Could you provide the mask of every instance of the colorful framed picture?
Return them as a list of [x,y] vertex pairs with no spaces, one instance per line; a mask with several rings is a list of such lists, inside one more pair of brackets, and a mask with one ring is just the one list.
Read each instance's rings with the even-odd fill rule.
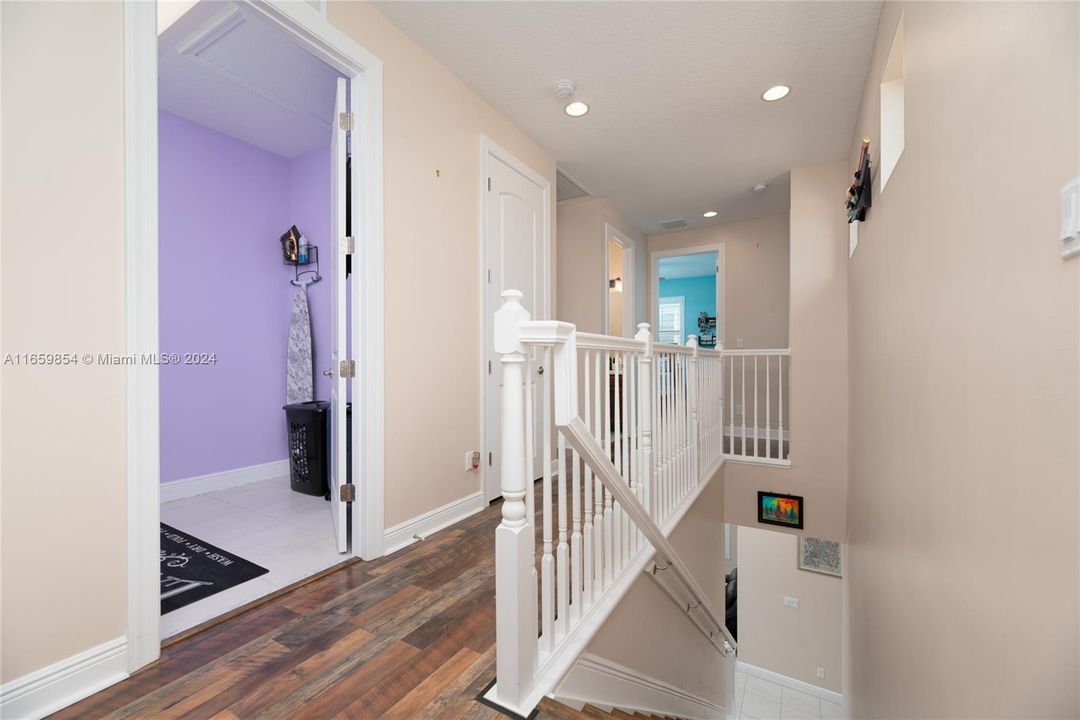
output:
[[798,569],[815,572],[842,578],[842,569],[841,548],[839,543],[822,539],[799,536],[799,546]]
[[758,522],[796,529],[802,529],[804,525],[804,504],[802,496],[758,491]]

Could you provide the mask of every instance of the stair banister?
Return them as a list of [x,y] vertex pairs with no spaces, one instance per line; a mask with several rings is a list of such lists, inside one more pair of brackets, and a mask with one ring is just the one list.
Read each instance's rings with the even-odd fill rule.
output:
[[[536,592],[531,573],[534,548],[534,532],[527,520],[525,496],[531,488],[525,473],[525,416],[522,392],[502,392],[501,411],[501,490],[503,498],[501,522],[496,531],[495,567],[496,571],[496,630],[498,646],[496,661],[499,700],[516,707],[532,688],[538,637],[534,631]],[[521,341],[519,326],[530,319],[529,312],[519,303],[524,295],[515,289],[502,292],[503,304],[495,314],[493,340],[495,352],[499,355],[505,388],[521,388],[524,381],[525,348]]]
[[[495,316],[493,339],[503,377],[501,432],[502,520],[496,532],[496,583],[497,683],[484,697],[511,711],[525,715],[569,668],[654,555],[678,583],[679,592],[668,586],[664,590],[691,615],[694,622],[722,652],[733,653],[735,645],[719,614],[667,537],[696,499],[723,458],[703,478],[698,396],[717,372],[723,373],[719,352],[702,352],[710,364],[699,367],[695,337],[688,347],[663,345],[664,387],[652,386],[658,370],[650,326],[642,323],[633,339],[578,333],[572,324],[555,321],[532,321],[518,291],[506,290]],[[607,554],[613,539],[621,544],[616,555],[605,554],[603,579],[597,566],[593,593],[581,594],[565,576],[566,553],[558,557],[557,585],[561,593],[568,585],[573,598],[568,612],[561,594],[556,625],[549,624],[551,586],[537,585],[535,532],[528,467],[531,457],[526,383],[530,348],[542,347],[550,369],[544,383],[552,394],[542,393],[546,420],[558,430],[560,538],[562,543],[566,497],[564,447],[566,443],[586,469],[585,493],[595,481],[597,504],[604,493],[604,509],[594,506],[596,523],[605,520],[631,534],[597,537]],[[604,417],[594,414],[592,431],[579,415],[577,350],[586,353],[585,368],[594,370],[595,402],[599,411],[601,362],[603,366]],[[617,437],[608,430],[607,392],[623,397]],[[549,465],[545,461],[545,523],[550,522]],[[574,532],[578,532],[577,494],[582,486],[575,472],[572,490],[575,499]],[[661,454],[654,455],[655,433],[663,430]],[[608,390],[609,367],[614,367],[616,380]],[[627,427],[622,418],[630,413],[634,418]],[[720,398],[708,395],[709,403],[720,404]],[[538,607],[538,588],[546,604]],[[609,452],[616,452],[618,467]],[[713,369],[701,376],[702,367]]]

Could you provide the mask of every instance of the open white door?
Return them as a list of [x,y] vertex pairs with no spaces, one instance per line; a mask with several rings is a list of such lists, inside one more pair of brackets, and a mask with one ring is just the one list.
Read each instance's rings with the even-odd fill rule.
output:
[[330,475],[330,491],[334,529],[338,551],[345,553],[348,549],[348,504],[343,498],[343,488],[347,483],[347,469],[348,445],[346,416],[347,390],[347,378],[352,375],[352,365],[347,358],[346,307],[346,264],[345,260],[346,216],[346,174],[348,149],[346,132],[340,119],[346,108],[346,79],[338,78],[337,83],[331,145],[331,171],[332,175],[331,194],[331,237],[335,247],[332,265],[331,295],[332,335],[331,341],[332,377],[330,394],[331,440]]

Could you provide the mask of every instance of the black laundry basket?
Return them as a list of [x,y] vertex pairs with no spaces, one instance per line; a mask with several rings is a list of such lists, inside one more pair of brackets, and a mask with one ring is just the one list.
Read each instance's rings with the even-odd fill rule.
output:
[[329,441],[329,401],[311,401],[284,405],[287,424],[291,487],[293,491],[310,495],[328,497]]

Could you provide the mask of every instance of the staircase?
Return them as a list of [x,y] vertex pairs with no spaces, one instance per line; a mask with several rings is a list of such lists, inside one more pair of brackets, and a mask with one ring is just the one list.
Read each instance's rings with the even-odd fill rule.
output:
[[543,698],[537,707],[538,711],[536,716],[537,720],[576,720],[582,718],[592,719],[601,718],[618,718],[624,720],[631,718],[670,718],[674,716],[668,716],[625,712],[616,708],[606,710],[590,704],[586,704],[580,709],[576,709],[549,698]]
[[[494,323],[494,343],[502,371],[501,425],[502,521],[496,532],[496,683],[485,699],[524,718],[540,705],[553,717],[633,717],[587,705],[579,711],[544,698],[558,685],[635,581],[648,569],[670,598],[689,617],[719,653],[733,657],[736,645],[717,609],[668,538],[724,462],[724,359],[720,350],[699,349],[693,335],[686,346],[656,344],[646,323],[633,339],[581,333],[570,323],[531,320],[517,290],[506,290]],[[531,492],[532,478],[543,476],[539,510]],[[533,423],[541,423],[540,453],[534,453]],[[532,466],[536,455],[542,456],[539,474]]]

